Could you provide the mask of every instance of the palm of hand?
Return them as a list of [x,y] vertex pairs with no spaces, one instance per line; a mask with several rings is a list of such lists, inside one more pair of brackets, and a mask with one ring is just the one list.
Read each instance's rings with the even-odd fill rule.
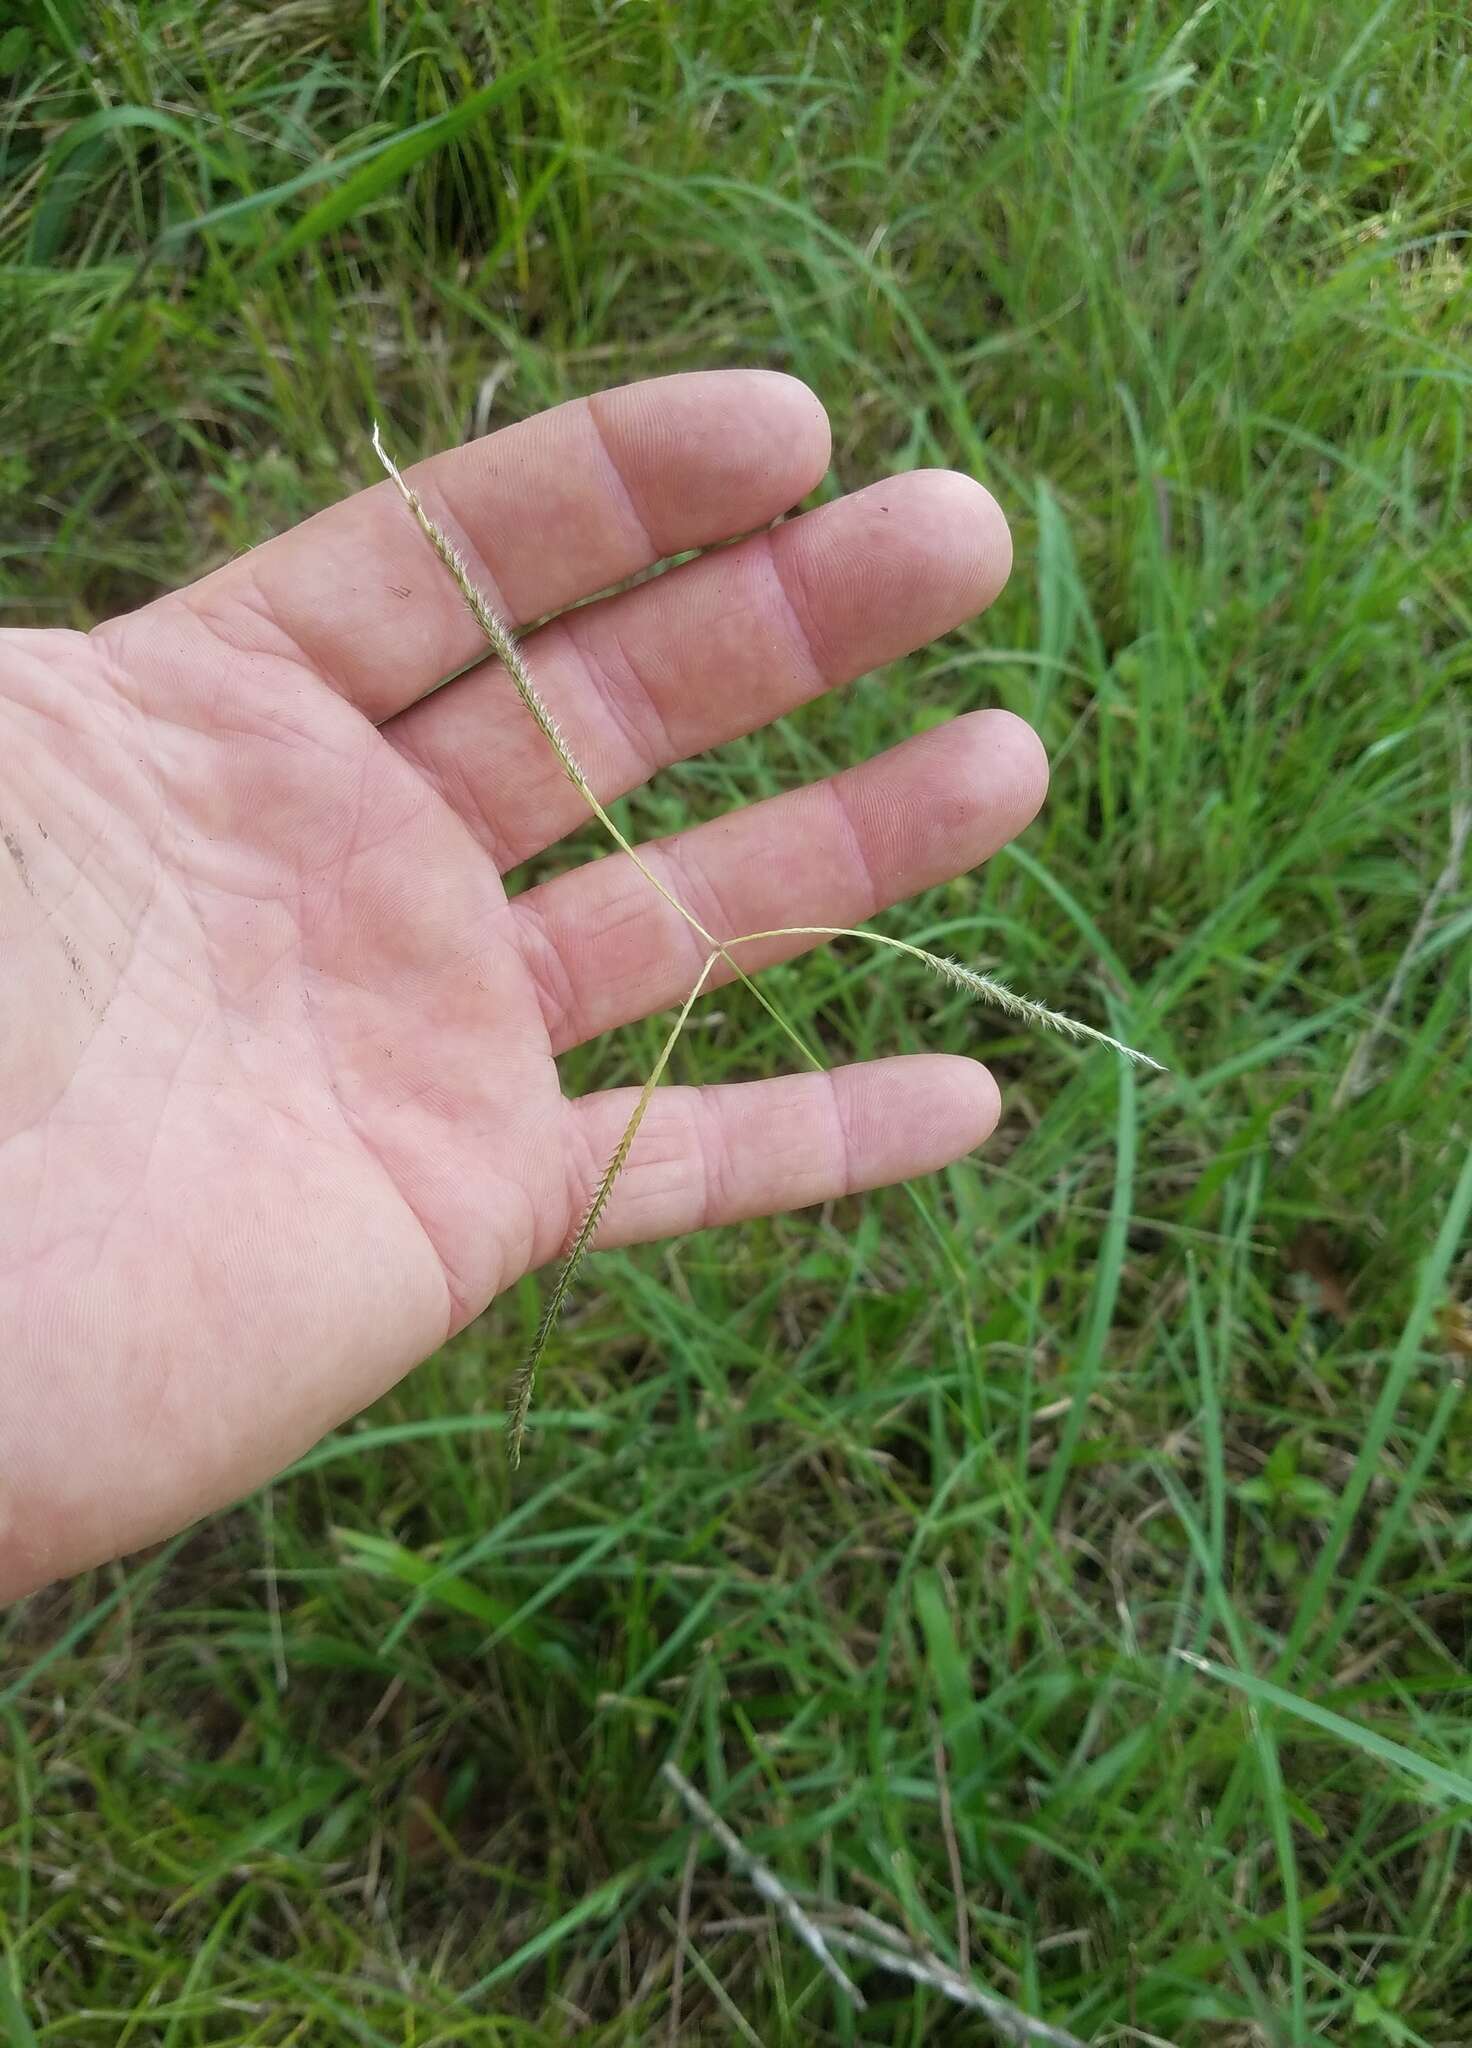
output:
[[[173,597],[90,634],[0,634],[0,915],[10,966],[0,998],[0,1215],[8,1248],[0,1288],[6,1469],[0,1476],[0,1594],[163,1533],[266,1476],[375,1395],[565,1241],[628,1109],[627,1090],[573,1104],[560,1094],[554,1054],[587,1035],[675,1000],[692,980],[692,940],[624,859],[603,860],[508,901],[500,872],[581,822],[578,801],[492,663],[428,694],[477,652],[454,592],[384,485]],[[537,671],[601,795],[629,787],[662,762],[728,737],[965,617],[1005,573],[1005,533],[984,494],[957,478],[907,478],[822,511],[563,618],[537,637]],[[732,373],[663,381],[546,415],[419,472],[517,617],[542,616],[667,554],[768,520],[813,484],[827,450],[815,403],[788,380]],[[983,713],[944,751],[917,740],[849,775],[687,834],[652,854],[711,929],[854,919],[981,856],[1026,821],[1042,792],[1036,745],[1014,721]],[[977,1143],[996,1112],[990,1080],[968,1062],[918,1059],[732,1089],[663,1091],[600,1241],[628,1241],[818,1198],[938,1164]]]
[[[18,1381],[35,1438],[60,1453],[25,1521],[70,1549],[76,1525],[138,1489],[176,1521],[177,1474],[264,1473],[379,1391],[387,1364],[425,1355],[508,1281],[555,1251],[569,1212],[566,1111],[535,986],[509,935],[501,880],[442,800],[348,703],[282,660],[233,657],[181,619],[178,640],[124,623],[110,647],[69,639],[35,649],[46,660],[27,702],[25,662],[8,665],[8,709],[52,744],[26,763],[35,801],[7,807],[8,907],[21,925],[20,967],[4,998],[24,1050],[6,1063],[4,1207],[24,1228],[0,1320],[23,1337]],[[65,1481],[81,1432],[90,1444],[74,1495]]]

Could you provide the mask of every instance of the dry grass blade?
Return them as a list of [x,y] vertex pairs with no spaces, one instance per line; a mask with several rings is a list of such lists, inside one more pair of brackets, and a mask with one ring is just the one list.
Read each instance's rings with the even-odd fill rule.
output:
[[[667,1759],[659,1771],[693,1816],[714,1836],[730,1863],[779,1913],[832,1979],[861,2008],[865,2001],[832,1952],[837,1947],[902,1975],[983,2016],[998,2033],[1017,2043],[1039,2042],[1047,2048],[1086,2048],[1078,2036],[1025,2012],[1009,2000],[976,1984],[969,1973],[957,1970],[871,1914],[855,1908],[837,1906],[786,1886],[769,1867],[754,1855],[673,1762]],[[731,1930],[746,1922],[723,1922],[722,1929]]]
[[859,2009],[865,2007],[864,1997],[834,1957],[822,1931],[778,1877],[746,1847],[672,1761],[665,1760],[660,1772],[688,1809],[717,1840],[729,1860],[779,1912],[837,1986]]
[[1029,2015],[1012,2003],[984,1990],[934,1957],[921,1952],[872,1940],[845,1928],[828,1926],[823,1930],[828,1942],[904,1976],[985,2017],[995,2030],[1014,2042],[1041,2042],[1048,2048],[1087,2048],[1078,2036]]

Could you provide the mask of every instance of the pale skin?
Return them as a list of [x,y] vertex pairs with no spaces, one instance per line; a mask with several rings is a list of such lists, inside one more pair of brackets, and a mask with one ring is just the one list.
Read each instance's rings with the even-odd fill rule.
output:
[[[707,950],[623,855],[599,857],[508,898],[502,876],[587,821],[584,805],[493,661],[436,688],[484,650],[453,585],[385,481],[169,596],[90,632],[0,631],[0,1598],[8,1598],[166,1535],[252,1489],[381,1393],[521,1276],[563,1250],[629,1114],[633,1090],[564,1097],[557,1054],[684,998]],[[527,642],[537,683],[601,799],[777,717],[958,625],[992,601],[1011,563],[1003,516],[980,485],[950,472],[909,473],[767,528],[821,479],[830,450],[822,406],[800,383],[762,371],[663,378],[572,403],[417,466],[409,478],[513,623],[564,613]],[[667,886],[718,936],[802,923],[847,925],[982,862],[1030,822],[1047,786],[1041,746],[1018,719],[980,710],[807,788],[757,803],[644,850]],[[918,1055],[731,1086],[660,1088],[604,1218],[599,1245],[632,1244],[821,1201],[939,1168],[982,1143],[999,1114],[992,1077],[965,1058]],[[668,555],[752,535],[594,605],[566,610]],[[744,950],[747,971],[807,943],[792,939]]]

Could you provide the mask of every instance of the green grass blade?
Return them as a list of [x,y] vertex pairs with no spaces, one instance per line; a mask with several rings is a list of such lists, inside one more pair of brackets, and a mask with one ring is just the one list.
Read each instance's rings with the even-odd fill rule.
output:
[[0,1948],[0,2022],[5,2028],[4,2038],[14,2048],[37,2048],[38,2038],[31,2025],[20,1999],[16,1960]]
[[1472,1809],[1472,1776],[1417,1753],[1374,1729],[1303,1698],[1272,1682],[1245,1671],[1236,1671],[1190,1652],[1180,1651],[1176,1654],[1209,1677],[1243,1692],[1255,1705],[1278,1709],[1312,1725],[1353,1748],[1409,1776],[1440,1797]]
[[22,1672],[0,1691],[0,1709],[8,1707],[27,1692],[46,1671],[69,1655],[125,1601],[135,1601],[164,1571],[185,1542],[189,1532],[184,1530],[142,1565],[124,1574],[112,1591],[64,1630],[39,1653]]
[[[1424,1341],[1445,1288],[1451,1264],[1464,1245],[1469,1214],[1472,1210],[1472,1148],[1468,1149],[1432,1249],[1421,1266],[1413,1303],[1357,1451],[1354,1467],[1337,1503],[1335,1515],[1301,1595],[1294,1622],[1275,1667],[1280,1676],[1285,1675],[1326,1610],[1329,1587],[1371,1483],[1379,1469],[1380,1453],[1393,1426],[1408,1384],[1421,1361]],[[1330,1641],[1337,1641],[1350,1620],[1344,1603],[1331,1619]]]
[[623,1901],[630,1889],[646,1875],[643,1867],[635,1866],[624,1870],[597,1887],[520,1946],[470,1987],[463,1995],[464,2004],[470,2005],[501,1984],[508,1982],[586,1923],[611,1915]]
[[64,242],[72,215],[89,188],[91,161],[108,141],[128,131],[141,130],[181,143],[201,162],[208,163],[216,176],[226,176],[224,166],[208,152],[184,123],[157,108],[126,104],[103,108],[74,122],[50,145],[32,219],[28,247],[28,262],[47,266]]
[[1122,1277],[1133,1198],[1137,1132],[1136,1085],[1131,1066],[1121,1065],[1116,1120],[1114,1184],[1107,1223],[1099,1246],[1086,1325],[1072,1377],[1070,1406],[1044,1484],[1039,1514],[1043,1527],[1052,1527],[1088,1413],[1090,1398],[1101,1371]]
[[[280,237],[262,249],[251,268],[255,276],[277,268],[297,253],[336,231],[395,185],[424,160],[457,139],[498,104],[530,84],[555,64],[565,62],[572,51],[547,52],[507,71],[448,110],[391,139],[352,170],[342,184],[314,205]],[[591,57],[601,39],[590,37],[577,47],[578,56]]]

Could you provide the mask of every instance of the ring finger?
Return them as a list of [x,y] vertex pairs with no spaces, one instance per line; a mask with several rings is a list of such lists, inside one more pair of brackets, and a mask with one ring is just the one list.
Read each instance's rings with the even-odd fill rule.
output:
[[[1032,729],[1007,712],[995,710],[966,715],[825,781],[762,802],[639,850],[660,881],[719,941],[780,926],[853,926],[916,891],[949,879],[989,857],[1025,827],[1042,803],[1047,781],[1046,758]],[[516,941],[538,988],[553,1049],[558,1052],[678,1001],[690,988],[709,949],[626,855],[591,862],[529,890],[508,905]],[[810,948],[814,939],[798,935],[742,948],[740,963],[747,971]],[[722,964],[711,975],[710,986],[731,977]]]

